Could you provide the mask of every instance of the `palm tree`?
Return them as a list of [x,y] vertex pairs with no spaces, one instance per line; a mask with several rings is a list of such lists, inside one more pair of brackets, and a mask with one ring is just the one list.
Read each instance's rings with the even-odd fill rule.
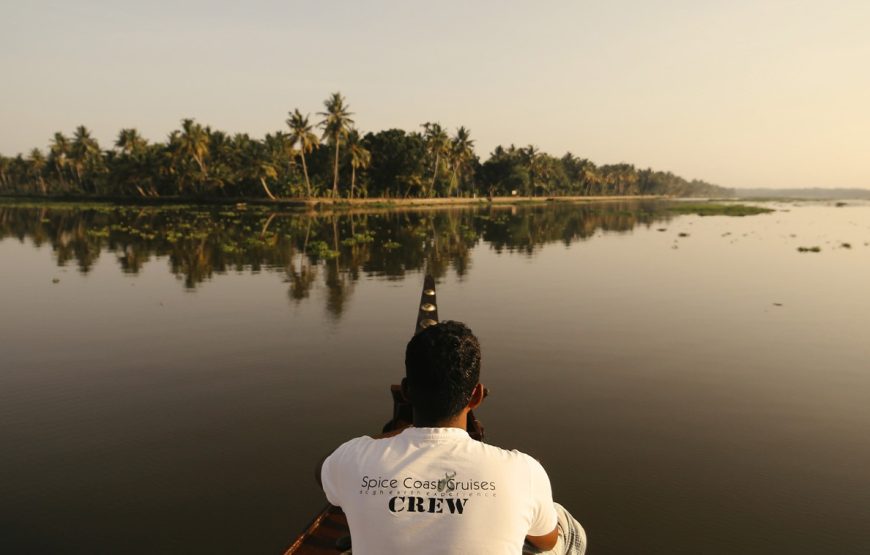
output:
[[147,196],[146,192],[142,187],[142,182],[149,177],[143,170],[144,155],[147,151],[147,141],[143,139],[136,129],[129,128],[120,130],[114,145],[121,152],[113,158],[113,165],[111,174],[118,190],[123,191],[135,190],[142,196]]
[[349,198],[352,200],[354,193],[356,170],[359,168],[367,168],[371,162],[371,153],[363,146],[359,132],[355,129],[351,129],[348,135],[347,140],[348,147],[351,158],[351,164],[352,170],[350,191]]
[[291,147],[298,144],[299,152],[302,160],[303,170],[306,184],[308,200],[312,197],[311,186],[307,169],[305,154],[312,152],[315,148],[319,147],[319,141],[310,124],[308,115],[303,116],[297,107],[293,112],[289,113],[290,117],[285,121],[290,129],[290,139]]
[[75,174],[79,187],[84,188],[83,177],[85,171],[94,169],[100,159],[101,153],[97,141],[91,137],[90,132],[85,126],[81,125],[76,128],[70,148],[70,157]]
[[[273,162],[263,148],[257,148],[253,154],[254,158],[252,161],[252,174],[260,183],[270,200],[276,200],[277,197],[272,193],[267,184],[266,179],[275,179],[277,176],[277,171]],[[252,143],[259,147],[261,143]]]
[[49,158],[60,182],[62,188],[66,190],[66,181],[64,176],[66,168],[69,164],[70,144],[68,139],[60,132],[56,132],[52,141],[49,147]]
[[276,170],[276,178],[282,183],[287,184],[293,165],[295,165],[295,151],[289,135],[280,131],[270,134],[266,134],[263,141],[263,144],[269,160]]
[[349,110],[349,105],[345,105],[345,100],[339,92],[335,92],[328,99],[323,102],[327,111],[317,113],[324,118],[318,125],[323,128],[323,139],[327,139],[335,148],[334,167],[333,198],[338,197],[338,176],[339,154],[340,144],[342,139],[347,137],[350,126],[355,122],[349,117],[353,115]]
[[182,120],[182,132],[179,136],[179,145],[182,155],[193,159],[197,164],[204,177],[207,173],[205,162],[205,157],[208,153],[209,143],[209,130],[196,123],[193,119],[188,118]]
[[8,173],[11,166],[12,159],[0,155],[0,184],[5,188],[10,186]]
[[521,153],[527,166],[530,182],[530,188],[533,195],[535,191],[535,178],[539,175],[541,164],[541,155],[539,149],[534,145],[529,144],[526,148],[520,150]]
[[43,195],[46,195],[47,190],[43,174],[44,169],[47,164],[45,157],[41,151],[37,148],[31,149],[31,151],[27,161],[28,162],[30,177],[37,182]]
[[[230,138],[226,132],[218,130],[211,130],[209,126],[204,129],[208,135],[208,142],[207,157],[209,161],[208,168],[208,184],[212,187],[219,187],[221,193],[225,192],[225,188],[228,183],[234,184],[240,180],[237,161],[239,154],[237,143],[240,133]],[[250,140],[246,134],[242,134],[246,139]]]
[[600,177],[595,164],[587,159],[581,159],[581,174],[583,182],[586,185],[584,189],[584,195],[590,195],[592,188],[598,184],[600,180]]
[[449,139],[446,132],[439,123],[432,123],[428,122],[421,125],[424,129],[424,138],[426,142],[427,148],[434,157],[434,165],[429,194],[430,196],[434,190],[441,157],[442,153],[445,153],[449,143]]
[[115,147],[120,149],[122,153],[129,155],[138,155],[147,145],[147,141],[143,139],[136,129],[132,128],[127,128],[120,131],[115,143]]
[[163,177],[174,182],[177,188],[177,193],[181,194],[184,190],[186,182],[186,168],[187,164],[180,152],[180,134],[178,130],[174,130],[167,136],[166,146],[160,158],[160,165],[162,169]]
[[474,142],[470,137],[470,131],[462,125],[457,130],[455,137],[451,140],[450,147],[450,155],[452,160],[453,170],[450,187],[448,194],[449,197],[456,183],[460,173],[474,156],[473,146]]

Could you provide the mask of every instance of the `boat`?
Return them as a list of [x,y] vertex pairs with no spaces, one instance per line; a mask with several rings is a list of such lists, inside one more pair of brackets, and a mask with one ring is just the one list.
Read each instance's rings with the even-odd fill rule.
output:
[[[346,517],[340,507],[327,504],[298,536],[283,555],[332,555],[350,551],[351,545],[350,533]],[[417,311],[414,331],[415,335],[430,326],[438,322],[438,308],[434,277],[426,274]],[[401,429],[412,425],[413,421],[412,407],[402,394],[400,385],[390,385],[390,393],[393,403],[392,417],[382,428],[383,433]],[[484,441],[484,428],[472,412],[468,412],[466,428],[471,437],[480,441]]]

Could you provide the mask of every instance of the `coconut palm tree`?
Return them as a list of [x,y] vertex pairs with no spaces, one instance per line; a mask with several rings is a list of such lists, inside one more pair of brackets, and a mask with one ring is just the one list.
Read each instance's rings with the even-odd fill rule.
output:
[[4,188],[8,188],[10,184],[9,181],[9,175],[8,175],[11,165],[12,159],[0,155],[0,185],[3,185]]
[[129,155],[135,155],[140,153],[147,145],[147,141],[143,139],[136,129],[132,128],[127,128],[120,131],[116,140],[115,145],[122,153]]
[[433,173],[428,195],[431,196],[435,187],[441,156],[446,153],[449,143],[449,139],[446,132],[439,123],[432,123],[428,122],[421,125],[424,129],[424,139],[426,143],[427,149],[434,157]]
[[76,179],[80,188],[86,189],[83,177],[86,173],[90,173],[102,162],[100,149],[96,140],[90,135],[90,131],[85,126],[81,125],[76,128],[70,148],[70,157],[72,166],[75,172]]
[[[208,187],[216,188],[223,194],[228,184],[233,184],[239,181],[238,169],[239,165],[237,161],[239,157],[237,142],[240,134],[236,134],[232,138],[226,133],[219,130],[211,130],[209,126],[205,128],[208,135],[208,153],[206,157],[209,161],[208,168]],[[248,140],[251,139],[245,134],[241,134]]]
[[181,155],[194,160],[199,168],[203,175],[203,180],[207,174],[207,170],[205,162],[209,147],[209,130],[196,123],[193,119],[188,118],[182,120],[182,133],[178,136]]
[[319,124],[323,131],[323,139],[327,139],[335,148],[334,165],[333,198],[337,198],[338,194],[338,181],[339,153],[341,141],[347,137],[350,127],[354,122],[350,117],[353,113],[349,111],[349,105],[345,105],[345,100],[339,92],[335,92],[323,103],[327,111],[317,113],[324,118]]
[[146,192],[142,187],[142,183],[149,177],[143,169],[144,156],[147,151],[147,141],[143,139],[136,129],[129,128],[120,130],[114,145],[119,150],[119,154],[112,159],[112,169],[110,173],[118,190],[126,192],[135,190],[142,196],[147,196]]
[[252,177],[256,178],[260,183],[269,199],[274,200],[277,198],[270,190],[267,183],[267,179],[273,179],[277,178],[277,170],[275,165],[268,153],[261,143],[253,142],[253,146],[249,156],[251,157],[249,161],[252,174]]
[[66,171],[69,164],[70,144],[68,138],[64,136],[61,132],[56,132],[49,147],[49,160],[56,173],[61,186],[64,190],[67,188],[65,176]]
[[541,166],[541,154],[539,149],[534,145],[529,144],[526,148],[520,149],[521,154],[526,164],[529,176],[531,193],[534,194],[536,185],[535,180],[540,174]]
[[280,131],[274,133],[265,135],[263,142],[269,160],[276,170],[276,179],[281,183],[288,185],[290,176],[295,164],[295,150],[288,134]]
[[183,194],[187,179],[187,173],[186,169],[188,160],[184,159],[180,152],[180,131],[174,130],[167,136],[166,146],[160,158],[160,164],[162,171],[162,177],[173,182],[177,189],[178,194]]
[[371,160],[371,153],[363,146],[359,132],[355,129],[351,129],[347,138],[347,144],[351,159],[351,168],[352,168],[349,198],[352,199],[354,195],[356,169],[369,167]]
[[319,141],[317,137],[313,132],[313,128],[309,123],[309,115],[303,116],[298,108],[290,113],[286,123],[290,129],[290,135],[289,135],[291,147],[298,145],[298,151],[301,157],[307,192],[307,198],[310,199],[312,195],[305,154],[310,152],[319,147]]
[[450,189],[448,192],[448,197],[452,192],[453,188],[457,185],[458,179],[468,164],[474,157],[474,150],[473,152],[474,141],[470,137],[470,131],[462,125],[457,130],[455,137],[453,137],[450,143],[450,155],[453,168],[453,173],[451,179]]
[[46,159],[42,152],[37,148],[33,148],[30,153],[27,162],[28,162],[29,176],[32,180],[39,184],[40,191],[44,196],[47,192],[47,188],[44,179],[43,172],[47,164]]

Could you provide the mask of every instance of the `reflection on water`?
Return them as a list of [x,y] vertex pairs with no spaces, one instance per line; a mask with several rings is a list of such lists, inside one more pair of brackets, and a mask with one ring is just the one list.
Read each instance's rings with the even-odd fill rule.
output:
[[0,206],[0,240],[7,237],[28,238],[36,245],[50,244],[61,267],[74,261],[81,273],[88,273],[102,254],[111,253],[124,273],[137,274],[152,257],[167,257],[171,273],[183,277],[184,286],[192,290],[216,274],[242,270],[286,272],[288,296],[296,302],[306,298],[319,278],[328,290],[327,309],[338,317],[354,284],[364,274],[401,278],[409,271],[417,272],[423,269],[440,279],[452,267],[460,277],[466,274],[472,265],[470,251],[483,240],[497,252],[510,251],[532,255],[540,246],[558,241],[569,247],[574,241],[591,239],[597,232],[627,232],[639,225],[648,226],[671,217],[660,202],[635,202],[525,207],[491,207],[485,210],[459,209],[424,211],[390,211],[359,213],[279,213],[256,207],[240,209],[105,207],[91,209]]

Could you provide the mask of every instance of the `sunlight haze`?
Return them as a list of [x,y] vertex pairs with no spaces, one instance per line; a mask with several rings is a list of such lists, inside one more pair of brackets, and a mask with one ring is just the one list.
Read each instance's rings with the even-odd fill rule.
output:
[[425,121],[438,121],[453,131],[459,125],[470,127],[478,156],[485,157],[497,144],[534,144],[557,157],[567,151],[600,164],[626,162],[732,187],[870,187],[866,160],[870,154],[870,1],[595,2],[206,2],[4,1],[0,32],[0,59],[6,74],[0,105],[0,153],[7,156],[47,146],[54,131],[71,132],[79,123],[88,126],[106,150],[122,127],[137,127],[148,140],[162,140],[186,117],[231,132],[248,132],[255,136],[282,129],[289,110],[318,113],[326,96],[337,90],[346,96],[361,131],[398,127],[415,131]]

